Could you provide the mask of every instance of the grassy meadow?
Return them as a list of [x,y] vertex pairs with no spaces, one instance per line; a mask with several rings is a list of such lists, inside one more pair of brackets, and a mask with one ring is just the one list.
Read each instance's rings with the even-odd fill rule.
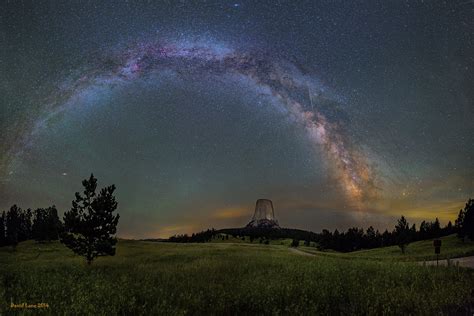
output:
[[[316,249],[317,244],[311,241],[311,247],[305,247],[303,241],[300,241],[300,245],[299,249],[314,255],[333,257],[343,259],[352,259],[357,258],[371,260],[386,260],[409,261],[421,261],[436,260],[436,256],[434,253],[433,241],[430,239],[410,243],[406,249],[405,254],[403,254],[398,246],[392,246],[365,250],[361,250],[348,253],[342,253],[331,250],[320,251]],[[469,256],[474,256],[474,242],[462,241],[453,234],[445,237],[441,237],[442,243],[441,252],[439,259],[453,258]],[[251,242],[248,236],[236,238],[230,235],[220,234],[210,241],[213,243],[242,243],[259,245],[261,241],[257,238]],[[293,239],[278,239],[276,240],[269,240],[269,245],[290,246]]]
[[[436,256],[434,253],[433,240],[424,240],[410,243],[406,249],[405,254],[403,254],[398,246],[394,246],[356,251],[348,253],[339,253],[331,251],[325,252],[318,251],[312,247],[301,247],[300,249],[306,252],[323,256],[351,259],[355,258],[373,260],[386,260],[409,261],[421,261],[436,260]],[[442,240],[441,252],[438,259],[454,258],[474,255],[474,242],[462,242],[455,234],[439,238]]]
[[470,270],[453,267],[425,267],[413,262],[403,262],[392,260],[367,260],[356,255],[350,260],[325,255],[306,256],[290,251],[286,245],[268,245],[241,243],[179,244],[120,240],[115,257],[101,257],[88,267],[83,258],[75,255],[59,243],[39,244],[29,241],[20,243],[15,253],[8,246],[0,249],[0,315],[12,313],[11,303],[20,304],[24,302],[28,304],[47,303],[49,308],[31,310],[15,309],[23,314],[114,315],[173,315],[196,314],[200,315],[227,314],[373,314],[432,314],[460,312],[464,307],[472,303],[474,287],[474,273]]
[[[436,256],[434,253],[433,240],[424,240],[422,241],[414,242],[407,247],[405,254],[402,254],[398,246],[387,247],[375,249],[359,251],[352,253],[353,256],[371,258],[378,258],[385,259],[394,258],[404,260],[415,260],[419,261],[426,260],[436,260]],[[453,234],[454,235],[447,236],[440,238],[442,240],[441,253],[439,254],[439,258],[453,258],[474,255],[474,242],[463,242]]]

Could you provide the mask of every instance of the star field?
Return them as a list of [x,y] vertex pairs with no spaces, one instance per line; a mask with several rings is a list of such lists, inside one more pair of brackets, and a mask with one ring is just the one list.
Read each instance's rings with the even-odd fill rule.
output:
[[14,203],[33,208],[56,204],[62,212],[67,209],[83,178],[92,172],[99,178],[99,185],[116,184],[121,219],[119,235],[126,237],[161,237],[213,227],[243,226],[248,220],[255,200],[262,197],[273,199],[279,221],[285,226],[315,230],[371,224],[383,229],[402,213],[414,222],[438,217],[443,221],[450,220],[474,190],[474,90],[473,5],[462,1],[449,3],[424,1],[375,4],[292,2],[175,2],[149,3],[109,2],[10,2],[2,4],[0,55],[0,123],[2,127],[0,166],[0,206],[5,209]]

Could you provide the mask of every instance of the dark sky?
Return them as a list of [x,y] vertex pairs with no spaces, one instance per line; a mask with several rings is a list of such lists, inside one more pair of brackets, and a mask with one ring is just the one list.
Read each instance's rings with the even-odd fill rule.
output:
[[282,226],[315,230],[374,225],[381,229],[393,226],[394,218],[404,213],[413,222],[439,217],[444,222],[451,220],[474,191],[474,1],[173,1],[14,1],[0,3],[0,208],[5,210],[14,203],[30,209],[56,204],[62,213],[69,208],[75,192],[81,190],[81,181],[93,172],[102,186],[116,183],[120,217],[119,237],[159,237],[211,228],[243,226],[251,219],[256,198],[270,198],[274,203],[276,216]]

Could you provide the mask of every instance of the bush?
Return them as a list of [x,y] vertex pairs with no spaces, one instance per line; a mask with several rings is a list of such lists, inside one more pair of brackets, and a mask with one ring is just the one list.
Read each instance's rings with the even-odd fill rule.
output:
[[293,239],[290,246],[295,248],[298,247],[299,247],[299,240],[297,239]]

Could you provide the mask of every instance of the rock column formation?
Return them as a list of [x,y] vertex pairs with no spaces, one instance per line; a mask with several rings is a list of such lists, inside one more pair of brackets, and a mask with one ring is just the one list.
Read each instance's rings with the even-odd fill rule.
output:
[[253,216],[247,227],[259,227],[274,228],[278,228],[279,226],[274,214],[274,210],[272,201],[268,199],[257,199],[256,204],[255,211]]

